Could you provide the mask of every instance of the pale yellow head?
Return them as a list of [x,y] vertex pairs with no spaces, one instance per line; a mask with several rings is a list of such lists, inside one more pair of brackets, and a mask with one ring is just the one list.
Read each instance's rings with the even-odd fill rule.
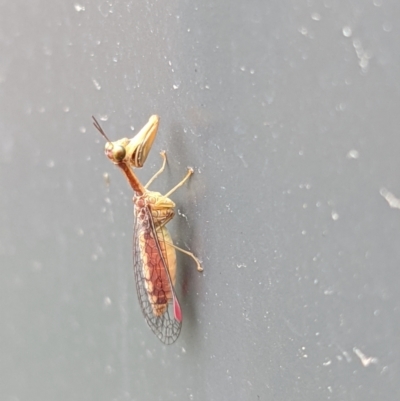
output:
[[131,139],[123,138],[113,142],[110,141],[95,118],[93,116],[95,126],[104,137],[106,138],[107,142],[105,145],[105,154],[113,163],[118,164],[124,162],[133,167],[139,168],[143,166],[147,158],[157,133],[159,122],[159,117],[156,115],[152,115],[146,125]]

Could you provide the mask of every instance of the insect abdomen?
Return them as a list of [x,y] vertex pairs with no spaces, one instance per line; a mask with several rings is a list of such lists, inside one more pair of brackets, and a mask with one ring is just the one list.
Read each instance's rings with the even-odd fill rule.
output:
[[[173,295],[168,273],[164,267],[164,262],[161,258],[158,246],[154,238],[151,230],[145,230],[140,233],[139,243],[140,245],[140,251],[143,263],[143,276],[145,280],[145,286],[153,312],[156,316],[160,316],[164,314],[168,306],[168,302],[172,301]],[[164,241],[171,241],[169,234],[165,227],[157,227],[158,243],[161,249],[163,257],[169,269],[172,285],[175,283],[176,271],[176,258],[175,249]]]

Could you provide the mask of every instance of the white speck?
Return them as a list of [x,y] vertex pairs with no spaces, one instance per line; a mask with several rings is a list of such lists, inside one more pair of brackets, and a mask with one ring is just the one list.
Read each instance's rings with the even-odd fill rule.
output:
[[247,267],[246,264],[237,264],[237,268],[239,269],[243,267]]
[[321,15],[318,13],[315,12],[311,14],[311,16],[312,20],[316,21],[320,21],[321,19]]
[[186,219],[187,223],[188,221],[188,219],[186,215],[179,210],[181,209],[178,209],[177,212],[179,216],[181,216]]
[[302,35],[306,36],[308,32],[307,28],[303,26],[302,28],[301,26],[298,30]]
[[98,255],[96,254],[92,254],[91,256],[91,260],[94,261],[98,260]]
[[382,375],[386,373],[388,371],[389,367],[388,366],[384,366],[381,370],[380,374]]
[[104,306],[110,306],[112,303],[111,299],[109,297],[105,297],[103,302],[104,304]]
[[64,112],[66,113],[70,111],[70,107],[68,106],[64,106],[63,109]]
[[247,168],[248,166],[248,164],[245,160],[242,154],[240,154],[238,155],[242,162],[244,167]]
[[41,106],[40,108],[39,106],[38,112],[40,113],[44,113],[46,111],[45,107]]
[[103,178],[107,186],[108,185],[110,184],[110,178],[109,174],[105,172],[104,174],[103,172]]
[[243,73],[246,69],[245,66],[241,66],[240,69]]
[[388,203],[391,208],[400,209],[400,199],[390,192],[385,188],[381,188],[380,191],[380,193]]
[[100,115],[99,119],[102,121],[107,121],[109,117],[108,116],[107,114],[103,114],[105,115]]
[[330,393],[333,393],[333,390],[331,386],[328,386],[327,388]]
[[362,353],[362,351],[355,347],[354,346],[353,351],[359,358],[361,362],[364,367],[368,367],[370,364],[374,364],[378,363],[378,359],[373,357],[368,357]]
[[334,221],[337,221],[339,218],[339,214],[335,211],[334,210],[331,212],[331,216]]
[[327,366],[331,365],[332,361],[331,360],[327,360],[329,361],[323,362],[323,366]]
[[100,84],[97,80],[93,78],[92,81],[96,89],[99,90],[101,89],[101,85]]
[[253,75],[255,72],[254,68],[253,70],[252,68],[250,71],[250,75],[251,73]]
[[382,5],[382,0],[374,0],[373,3],[376,7],[381,7]]
[[77,3],[75,3],[74,7],[77,12],[85,11],[85,7]]
[[306,229],[305,231],[304,229],[301,233],[302,235],[306,235],[307,233]]
[[52,168],[56,165],[55,164],[54,160],[49,160],[46,162],[46,166],[50,168]]
[[345,358],[348,363],[352,362],[352,359],[350,355],[347,351],[343,350],[342,352]]
[[359,152],[356,150],[353,149],[348,152],[346,157],[349,159],[358,159],[359,157]]
[[117,63],[118,61],[118,59],[115,55],[112,60],[113,60],[113,62]]
[[346,27],[343,27],[342,32],[345,37],[351,37],[352,33],[352,29],[348,26],[344,26]]
[[174,90],[177,90],[178,89],[180,85],[178,84],[174,84],[173,87]]

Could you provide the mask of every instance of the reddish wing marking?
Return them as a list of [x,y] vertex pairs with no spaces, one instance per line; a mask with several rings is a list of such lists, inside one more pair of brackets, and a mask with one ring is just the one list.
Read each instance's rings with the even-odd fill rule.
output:
[[[157,230],[149,205],[141,207],[135,201],[135,216],[133,246],[134,272],[136,287],[140,306],[146,321],[157,337],[165,344],[171,344],[175,342],[179,336],[182,324],[182,316],[180,307],[169,272],[167,259],[164,256],[160,244],[157,233],[162,235],[162,229]],[[140,238],[151,238],[154,242],[156,248],[151,257],[144,261],[142,256]],[[153,286],[157,281],[160,285],[154,285],[153,291],[157,296],[156,298],[167,303],[165,311],[157,315],[153,310],[158,307],[163,307],[163,304],[157,305],[155,300],[149,294],[149,285]],[[148,243],[153,241],[145,241]]]

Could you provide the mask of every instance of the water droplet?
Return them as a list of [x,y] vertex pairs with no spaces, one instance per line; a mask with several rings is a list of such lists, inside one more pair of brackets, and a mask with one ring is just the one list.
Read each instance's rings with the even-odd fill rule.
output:
[[93,78],[92,81],[96,89],[99,90],[101,89],[101,85],[100,84],[97,80]]
[[383,30],[386,32],[391,32],[393,28],[393,26],[391,22],[385,22],[383,25]]
[[321,19],[321,15],[318,13],[315,12],[311,14],[311,16],[312,20],[316,21],[320,21]]
[[348,152],[346,157],[349,159],[358,159],[359,157],[359,153],[358,151],[353,149]]
[[298,31],[303,35],[305,35],[303,36],[307,35],[308,31],[306,27],[302,26],[304,27],[300,27]]
[[352,30],[349,26],[345,26],[344,28],[343,26],[342,32],[345,37],[350,37],[352,34]]
[[76,4],[75,2],[74,7],[77,12],[85,11],[85,7],[77,3]]

